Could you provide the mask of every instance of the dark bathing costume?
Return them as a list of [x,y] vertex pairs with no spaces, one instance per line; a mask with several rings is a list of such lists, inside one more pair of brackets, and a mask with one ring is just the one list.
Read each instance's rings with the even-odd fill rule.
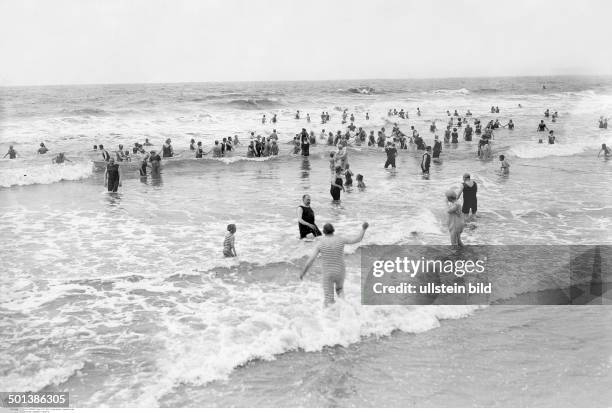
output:
[[117,192],[119,184],[119,166],[120,165],[116,164],[110,165],[111,164],[107,165],[107,171],[108,175],[107,180],[107,187],[108,191]]
[[477,213],[477,199],[476,195],[477,191],[477,184],[474,180],[473,186],[469,186],[465,183],[463,183],[463,204],[462,211],[464,214],[468,214],[471,208],[473,214]]
[[430,164],[430,160],[431,158],[429,154],[430,153],[425,152],[427,153],[423,154],[421,166],[423,174],[424,173],[429,173]]
[[301,152],[303,156],[309,156],[309,152],[310,140],[309,136],[305,133],[303,132],[301,135]]
[[437,140],[434,144],[433,151],[433,158],[439,158],[439,156],[442,150],[442,146],[440,142],[438,141]]
[[[322,235],[316,224],[314,229],[300,223],[298,223],[299,230],[301,239],[306,237],[308,234],[312,233],[316,237]],[[314,225],[315,219],[314,213],[311,207],[307,207],[303,205],[299,205],[302,210],[302,219],[306,222]]]
[[[331,186],[330,191],[330,193],[334,201],[339,201],[340,199],[341,188],[339,188],[335,186]],[[336,177],[335,180],[335,184],[339,186],[342,186],[343,182],[341,177]]]
[[394,169],[396,167],[395,160],[397,154],[397,150],[394,147],[390,147],[386,149],[387,155],[387,159],[384,167],[386,168],[391,165]]

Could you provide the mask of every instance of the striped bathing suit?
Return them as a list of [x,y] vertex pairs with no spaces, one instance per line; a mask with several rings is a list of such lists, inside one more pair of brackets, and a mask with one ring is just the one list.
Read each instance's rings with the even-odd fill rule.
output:
[[339,297],[343,294],[343,285],[345,276],[344,247],[346,240],[340,237],[332,235],[326,235],[319,242],[319,249],[323,274],[322,279],[322,283],[324,294],[324,305],[334,304],[334,290]]
[[234,255],[232,249],[234,245],[234,234],[227,232],[224,241],[224,246],[223,253],[225,257],[233,257]]

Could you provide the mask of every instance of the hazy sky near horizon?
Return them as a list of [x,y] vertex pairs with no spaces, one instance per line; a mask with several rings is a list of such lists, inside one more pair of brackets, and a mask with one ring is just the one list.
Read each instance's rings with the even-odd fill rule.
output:
[[612,75],[612,60],[610,53],[612,1],[604,0],[301,0],[0,0],[0,85],[100,83],[178,82],[400,78],[582,74]]

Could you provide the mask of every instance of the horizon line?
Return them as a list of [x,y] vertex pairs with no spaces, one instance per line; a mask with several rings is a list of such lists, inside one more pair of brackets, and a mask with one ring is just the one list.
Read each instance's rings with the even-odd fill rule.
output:
[[421,80],[442,80],[465,79],[480,79],[503,78],[536,78],[559,77],[612,77],[612,74],[549,74],[545,75],[524,75],[470,76],[427,77],[391,78],[365,78],[309,79],[302,79],[264,80],[219,80],[197,81],[159,81],[100,83],[67,83],[61,84],[57,83],[25,84],[20,84],[10,85],[0,84],[0,88],[41,87],[83,86],[104,86],[145,85],[180,84],[211,84],[234,83],[278,83],[301,82],[324,82],[347,81],[398,81]]

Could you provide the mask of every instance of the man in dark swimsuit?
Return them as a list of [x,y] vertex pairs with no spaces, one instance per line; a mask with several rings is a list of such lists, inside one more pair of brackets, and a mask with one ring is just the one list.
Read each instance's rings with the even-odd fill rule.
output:
[[297,208],[298,227],[300,235],[300,239],[306,238],[308,234],[313,234],[314,238],[321,235],[321,233],[315,223],[315,217],[314,212],[310,206],[311,202],[310,195],[306,194],[302,197],[303,204]]
[[114,159],[110,158],[106,169],[105,178],[105,184],[109,192],[117,192],[118,188],[120,184],[120,178],[119,165],[115,163]]
[[437,135],[435,136],[435,140],[433,148],[433,158],[435,159],[439,158],[440,154],[442,150],[442,146]]
[[464,130],[464,137],[465,141],[472,141],[472,134],[473,130],[471,126],[469,125],[467,125]]
[[384,165],[385,169],[389,166],[393,167],[391,168],[396,168],[395,160],[397,155],[397,150],[394,143],[389,143],[389,144],[385,150],[387,157],[387,159]]
[[152,150],[150,153],[151,155],[149,159],[151,163],[151,173],[152,175],[161,173],[160,172],[161,158],[159,154],[156,154],[156,151]]
[[462,213],[464,214],[466,221],[468,218],[471,209],[472,216],[475,216],[477,209],[477,183],[471,179],[470,174],[466,173],[463,176],[463,181],[462,186],[457,195],[457,199],[463,194],[463,200]]
[[425,175],[429,175],[430,164],[431,160],[431,153],[430,155],[431,150],[431,146],[426,146],[426,151],[423,155],[421,164],[422,172]]
[[541,120],[540,124],[538,126],[538,132],[543,132],[548,129],[543,120]]
[[301,135],[300,133],[301,147],[301,152],[302,156],[309,156],[309,152],[310,140],[309,136],[305,128],[302,128]]

